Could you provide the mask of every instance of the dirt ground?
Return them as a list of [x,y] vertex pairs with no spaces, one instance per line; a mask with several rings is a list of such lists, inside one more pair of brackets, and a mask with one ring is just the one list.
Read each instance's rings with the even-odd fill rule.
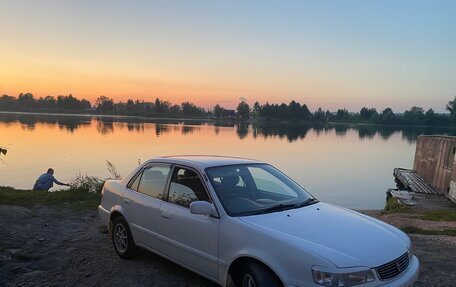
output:
[[[217,286],[209,281],[149,252],[143,251],[135,259],[127,261],[121,259],[115,254],[105,228],[101,224],[95,211],[77,212],[65,209],[57,209],[41,206],[29,209],[24,207],[0,205],[0,286]],[[415,248],[415,253],[421,261],[421,269],[419,279],[414,286],[456,286],[456,274],[454,270],[456,263],[456,242],[452,238],[445,236],[435,236],[411,235]]]

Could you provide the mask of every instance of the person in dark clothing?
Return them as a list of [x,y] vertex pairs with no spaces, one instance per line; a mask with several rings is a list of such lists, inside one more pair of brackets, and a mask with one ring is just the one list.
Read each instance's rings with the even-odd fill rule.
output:
[[70,186],[69,184],[63,183],[59,181],[53,176],[54,172],[53,168],[49,168],[46,173],[42,174],[36,181],[33,187],[33,190],[42,191],[49,191],[49,190],[53,185],[54,182],[58,185],[66,186]]

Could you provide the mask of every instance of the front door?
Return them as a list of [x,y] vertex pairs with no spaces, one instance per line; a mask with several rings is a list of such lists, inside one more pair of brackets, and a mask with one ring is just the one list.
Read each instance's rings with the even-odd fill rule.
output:
[[160,236],[166,249],[165,254],[171,259],[181,263],[207,276],[216,280],[218,279],[218,251],[219,219],[212,216],[191,214],[189,208],[191,202],[196,201],[206,201],[211,202],[210,198],[197,172],[192,169],[176,166],[173,171],[169,188],[168,201],[162,203],[160,211]]

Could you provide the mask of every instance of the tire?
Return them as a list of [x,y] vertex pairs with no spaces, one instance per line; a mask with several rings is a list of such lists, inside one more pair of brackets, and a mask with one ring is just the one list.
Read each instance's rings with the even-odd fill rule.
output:
[[120,257],[124,259],[130,259],[134,257],[137,253],[138,249],[134,241],[130,230],[128,224],[124,218],[120,216],[115,219],[113,224],[112,230],[111,237],[113,244],[114,249],[118,255]]
[[278,287],[283,286],[273,272],[264,266],[260,264],[254,263],[250,263],[245,266],[243,272],[241,283],[241,287]]

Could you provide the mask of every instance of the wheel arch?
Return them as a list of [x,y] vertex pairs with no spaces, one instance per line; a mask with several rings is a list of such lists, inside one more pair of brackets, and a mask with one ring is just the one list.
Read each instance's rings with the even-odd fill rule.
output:
[[278,273],[270,266],[259,259],[251,256],[243,255],[233,260],[229,266],[227,276],[230,275],[235,284],[238,286],[241,279],[242,273],[242,269],[246,264],[250,264],[252,263],[261,265],[267,269],[277,278],[278,282],[280,282],[281,286],[285,286],[284,282]]
[[112,229],[113,225],[115,219],[119,217],[123,217],[125,218],[122,212],[122,208],[119,206],[114,206],[111,210],[109,220],[109,226],[108,231],[109,229],[109,235],[111,236]]

